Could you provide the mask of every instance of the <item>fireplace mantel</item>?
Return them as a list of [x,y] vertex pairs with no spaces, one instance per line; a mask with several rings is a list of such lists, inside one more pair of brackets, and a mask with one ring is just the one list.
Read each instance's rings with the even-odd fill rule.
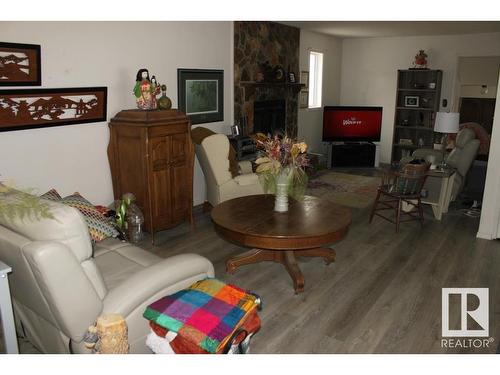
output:
[[240,81],[240,85],[243,86],[252,86],[273,87],[273,86],[280,87],[289,87],[298,91],[300,91],[304,86],[305,88],[305,84],[298,83],[284,82],[266,82],[246,81]]

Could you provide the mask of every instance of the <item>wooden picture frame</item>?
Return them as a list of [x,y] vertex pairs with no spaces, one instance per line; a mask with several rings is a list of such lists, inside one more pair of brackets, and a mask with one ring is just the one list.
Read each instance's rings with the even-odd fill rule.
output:
[[0,42],[0,86],[41,86],[41,50],[40,45],[12,43]]
[[184,112],[191,120],[192,124],[196,124],[223,121],[224,117],[224,70],[188,69],[180,68],[178,71],[178,97],[179,109]]
[[301,90],[308,91],[309,85],[309,71],[301,71],[300,74],[300,83],[306,85]]
[[308,101],[309,95],[308,91],[302,91],[300,92],[299,101],[299,105],[301,109],[308,108],[309,108],[309,104]]
[[86,123],[107,121],[107,87],[90,87],[88,88],[67,88],[45,89],[28,89],[0,90],[0,131],[20,130]]

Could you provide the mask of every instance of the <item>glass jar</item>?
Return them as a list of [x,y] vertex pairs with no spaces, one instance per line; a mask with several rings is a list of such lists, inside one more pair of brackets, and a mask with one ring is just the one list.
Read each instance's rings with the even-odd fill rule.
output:
[[131,203],[128,207],[126,214],[127,230],[127,237],[130,243],[135,243],[140,242],[144,237],[143,227],[144,223],[144,217],[139,207],[135,203]]

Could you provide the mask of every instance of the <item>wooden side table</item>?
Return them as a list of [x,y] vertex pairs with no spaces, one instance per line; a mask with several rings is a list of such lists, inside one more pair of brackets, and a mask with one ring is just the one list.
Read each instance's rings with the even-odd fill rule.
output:
[[14,321],[8,278],[8,274],[12,271],[11,267],[0,261],[0,314],[7,354],[18,354],[19,352]]
[[453,184],[456,172],[453,168],[449,170],[441,171],[430,170],[427,174],[427,179],[440,179],[440,191],[438,197],[430,197],[422,198],[422,203],[431,205],[434,215],[437,220],[442,220],[442,215],[448,212],[452,192]]

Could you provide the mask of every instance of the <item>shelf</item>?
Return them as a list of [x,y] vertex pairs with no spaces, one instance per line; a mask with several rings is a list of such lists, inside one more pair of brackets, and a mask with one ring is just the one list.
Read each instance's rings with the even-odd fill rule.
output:
[[433,128],[429,128],[424,126],[412,126],[396,125],[396,128],[401,129],[419,130],[431,131],[435,131],[434,130]]
[[416,92],[436,93],[437,93],[437,89],[426,89],[412,88],[414,89],[408,88],[398,88],[397,91]]
[[409,68],[407,69],[398,69],[398,72],[427,72],[425,73],[434,72],[441,72],[441,70],[426,68]]
[[421,111],[425,111],[436,112],[436,110],[432,108],[413,107],[412,107],[396,107],[397,110],[406,110]]
[[305,87],[305,84],[300,83],[282,82],[265,82],[245,81],[240,81],[239,84],[243,86],[271,86],[288,87],[301,88]]
[[[410,144],[404,144],[394,143],[393,146],[394,147],[409,148],[414,149],[421,148],[421,146],[416,145]],[[425,147],[426,146],[422,146],[423,147]]]

